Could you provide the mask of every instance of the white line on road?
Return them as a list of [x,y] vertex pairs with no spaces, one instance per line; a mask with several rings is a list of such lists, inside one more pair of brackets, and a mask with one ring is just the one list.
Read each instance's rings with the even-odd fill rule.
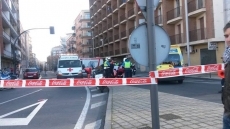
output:
[[98,91],[98,89],[92,89],[91,92]]
[[100,129],[101,125],[101,121],[103,120],[100,120],[102,119],[98,120],[92,123],[86,125],[85,128],[86,129]]
[[3,102],[0,103],[0,105],[13,101],[23,97],[25,97],[29,95],[33,94],[42,90],[43,89],[38,89],[40,90],[37,90],[33,92],[20,96],[10,100]]
[[[42,107],[46,102],[47,100],[48,99],[44,100],[40,102],[27,106],[22,108],[0,116],[0,126],[13,126],[24,125],[28,125],[33,118]],[[6,117],[13,114],[29,108],[35,106],[35,105],[39,105],[25,118],[3,118]]]
[[108,94],[106,93],[102,93],[98,94],[92,95],[92,98],[102,96]]
[[98,108],[96,107],[102,106],[106,104],[106,101],[101,101],[103,102],[99,102],[91,105],[91,109]]
[[80,116],[74,128],[75,129],[82,129],[86,116],[89,108],[91,97],[90,96],[90,92],[87,86],[86,88],[85,86],[87,93],[86,101]]

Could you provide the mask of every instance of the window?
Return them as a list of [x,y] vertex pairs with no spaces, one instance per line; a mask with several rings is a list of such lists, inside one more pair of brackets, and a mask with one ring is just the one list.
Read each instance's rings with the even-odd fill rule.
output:
[[173,63],[175,67],[176,66],[181,66],[180,59],[180,55],[178,54],[169,54],[167,58],[166,59],[162,64],[169,64]]
[[81,63],[80,60],[60,60],[58,65],[60,65],[57,67],[62,68],[78,67],[81,67]]
[[25,72],[38,72],[38,70],[36,69],[26,69]]

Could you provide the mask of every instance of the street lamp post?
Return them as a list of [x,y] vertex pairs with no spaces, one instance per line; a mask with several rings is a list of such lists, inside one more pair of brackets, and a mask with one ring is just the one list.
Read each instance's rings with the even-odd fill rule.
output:
[[54,34],[55,32],[54,33],[54,28],[55,27],[51,26],[48,28],[34,28],[26,30],[20,33],[16,38],[14,42],[13,48],[14,50],[13,55],[14,69],[14,74],[16,74],[16,65],[17,65],[16,61],[17,63],[16,58],[16,52],[15,54],[16,49],[15,46],[17,42],[21,35],[31,30],[42,29],[49,29],[50,30],[50,34]]

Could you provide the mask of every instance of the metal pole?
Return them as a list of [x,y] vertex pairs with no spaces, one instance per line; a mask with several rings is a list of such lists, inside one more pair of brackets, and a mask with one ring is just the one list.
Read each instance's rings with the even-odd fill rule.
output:
[[[148,44],[149,66],[149,70],[151,71],[155,71],[156,69],[156,46],[155,35],[155,31],[153,28],[154,25],[155,27],[155,16],[154,9],[153,0],[146,0],[147,6],[147,26],[148,40]],[[152,125],[152,129],[160,129],[159,112],[158,95],[158,85],[154,84],[152,84],[150,89],[150,93],[151,99],[150,97],[151,103],[151,109]]]
[[188,19],[188,11],[187,2],[188,4],[187,0],[184,0],[185,4],[184,2],[185,10],[185,17],[186,31],[186,36],[187,50],[187,58],[188,66],[190,66],[190,50],[189,45],[190,47],[189,42],[189,34]]

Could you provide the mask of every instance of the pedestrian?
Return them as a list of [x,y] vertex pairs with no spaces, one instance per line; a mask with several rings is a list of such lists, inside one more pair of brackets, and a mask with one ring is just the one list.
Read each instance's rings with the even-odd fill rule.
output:
[[132,77],[132,73],[131,66],[132,64],[129,59],[125,58],[124,59],[123,65],[125,69],[125,78],[129,78]]
[[223,124],[223,129],[230,129],[230,22],[226,24],[223,30],[224,32],[225,41],[227,46],[224,52],[223,57],[223,61],[225,64],[224,76],[225,80],[222,94],[222,102],[224,106]]
[[[111,77],[110,66],[110,62],[111,58],[110,57],[106,57],[103,65],[104,71],[104,77],[106,78],[110,78]],[[100,88],[101,93],[103,93],[105,88],[105,86],[98,86],[99,90]]]

